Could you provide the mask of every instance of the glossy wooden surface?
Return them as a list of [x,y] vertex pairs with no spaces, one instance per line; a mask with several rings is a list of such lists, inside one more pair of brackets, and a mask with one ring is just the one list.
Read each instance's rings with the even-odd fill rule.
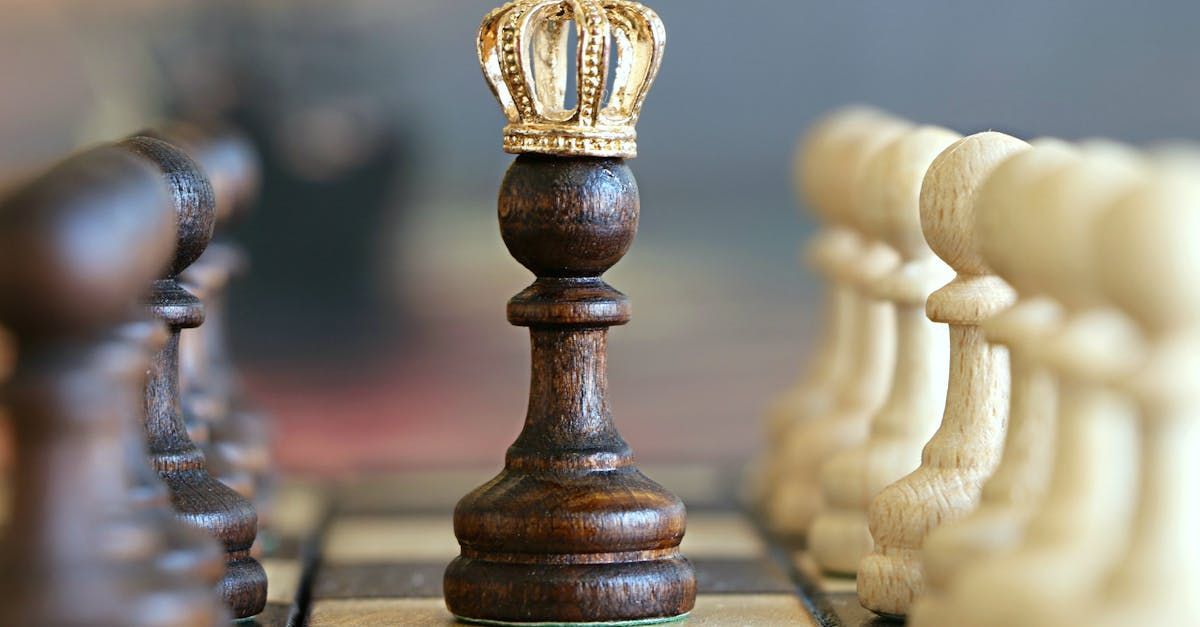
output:
[[538,276],[536,282],[509,303],[509,321],[531,329],[532,373],[526,427],[507,453],[505,471],[461,500],[454,513],[455,530],[462,554],[450,564],[444,576],[445,600],[451,612],[464,618],[518,622],[586,622],[664,619],[690,612],[696,596],[693,568],[677,549],[685,531],[684,503],[636,469],[630,449],[616,430],[607,399],[606,351],[608,327],[629,321],[629,300],[599,277],[626,253],[636,233],[639,205],[637,186],[630,169],[620,159],[562,158],[520,156],[509,170],[500,193],[499,214],[502,236],[514,257]]
[[265,570],[249,553],[257,532],[257,517],[252,504],[209,474],[203,452],[189,439],[180,405],[179,368],[179,343],[181,329],[198,327],[204,320],[204,305],[180,285],[179,275],[202,254],[212,236],[215,221],[213,189],[197,164],[178,148],[150,137],[134,137],[120,144],[129,151],[157,166],[170,187],[178,221],[175,256],[168,270],[154,281],[146,304],[152,314],[167,325],[168,337],[164,347],[153,356],[146,385],[146,431],[150,460],[168,487],[173,507],[182,520],[215,536],[225,548],[226,569],[218,590],[237,619],[258,614],[265,607],[267,586]]
[[165,551],[167,538],[131,505],[129,467],[124,463],[128,429],[140,403],[140,381],[149,361],[144,349],[121,332],[146,284],[164,268],[172,255],[174,218],[167,186],[156,167],[122,149],[106,146],[79,153],[26,185],[0,204],[0,321],[15,334],[19,358],[4,399],[12,418],[17,451],[12,517],[5,531],[0,589],[0,623],[39,625],[213,625],[226,619],[215,594],[204,581],[164,572],[158,559]]

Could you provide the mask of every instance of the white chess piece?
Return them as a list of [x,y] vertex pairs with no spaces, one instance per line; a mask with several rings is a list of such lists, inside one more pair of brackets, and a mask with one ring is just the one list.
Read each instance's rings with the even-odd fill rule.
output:
[[818,336],[818,345],[805,369],[802,379],[773,402],[767,413],[767,450],[748,470],[747,492],[749,500],[754,506],[765,510],[771,493],[785,467],[786,447],[789,432],[798,425],[826,414],[834,404],[839,384],[849,369],[853,347],[854,321],[857,317],[857,300],[852,292],[841,288],[836,270],[860,251],[859,237],[853,232],[830,220],[833,211],[829,206],[838,178],[829,172],[836,164],[836,147],[864,127],[871,128],[878,120],[887,119],[888,115],[871,107],[853,106],[836,110],[823,118],[813,126],[802,143],[797,156],[795,180],[798,196],[823,224],[806,246],[805,257],[825,285],[823,329]]
[[1059,405],[1053,465],[1048,490],[1026,527],[1024,536],[1013,550],[986,558],[959,573],[949,592],[956,624],[975,627],[1060,626],[1062,611],[1085,597],[1115,558],[1128,531],[1135,459],[1132,407],[1127,398],[1113,390],[1109,382],[1136,364],[1139,345],[1126,320],[1107,305],[1100,291],[1092,230],[1102,212],[1143,177],[1138,161],[1124,151],[1094,146],[1086,148],[1082,159],[1038,181],[1026,197],[1032,203],[1027,209],[1025,253],[1049,294],[1063,306],[1068,318],[1056,337],[1039,348],[1040,359],[1058,378]]
[[869,518],[875,550],[860,563],[856,588],[861,605],[881,615],[904,616],[924,586],[920,552],[927,534],[946,521],[960,518],[976,507],[982,483],[997,464],[1004,435],[1004,412],[1008,395],[1008,362],[1006,350],[987,344],[979,323],[1011,305],[1014,295],[1008,285],[991,273],[976,244],[974,194],[993,169],[1012,154],[1029,149],[1028,143],[1000,133],[984,132],[961,139],[936,157],[923,181],[920,203],[922,229],[931,248],[957,272],[954,279],[929,297],[925,310],[932,321],[949,324],[951,350],[946,404],[939,429],[923,449],[921,467],[883,490],[871,503]]
[[798,539],[803,537],[820,506],[819,468],[829,456],[864,439],[866,417],[880,406],[888,389],[895,346],[893,314],[890,306],[866,294],[865,286],[890,269],[897,261],[895,252],[867,233],[856,204],[858,175],[869,157],[911,126],[892,117],[865,120],[833,143],[823,174],[828,178],[827,219],[853,235],[857,244],[852,254],[835,262],[831,268],[842,297],[853,303],[848,307],[851,324],[846,371],[839,379],[832,406],[820,416],[795,424],[783,440],[781,462],[769,494],[766,512],[767,524],[776,535],[786,539]]
[[931,252],[921,232],[919,206],[920,186],[929,165],[938,154],[961,136],[939,127],[920,127],[899,137],[869,160],[859,184],[860,208],[870,217],[868,229],[900,253],[901,263],[869,287],[876,298],[892,303],[896,311],[897,348],[892,387],[883,407],[871,419],[868,440],[832,458],[822,467],[821,478],[825,507],[808,532],[808,551],[824,571],[853,575],[861,559],[873,548],[866,515],[871,499],[886,486],[918,467],[921,448],[937,427],[944,402],[948,362],[948,340],[945,329],[934,324],[923,314],[927,295],[952,277],[949,268]]
[[1097,596],[1078,610],[1092,613],[1086,623],[1105,626],[1132,625],[1200,625],[1200,504],[1197,500],[1197,485],[1200,478],[1200,246],[1200,162],[1169,164],[1147,185],[1124,199],[1101,220],[1098,230],[1099,272],[1107,293],[1126,312],[1134,318],[1147,337],[1148,359],[1122,387],[1131,392],[1140,406],[1140,474],[1131,542]]
[[914,627],[954,624],[953,618],[947,615],[944,591],[959,571],[982,556],[1014,546],[1021,536],[1028,518],[1048,486],[1056,411],[1056,387],[1048,370],[1035,358],[1037,346],[1045,342],[1061,323],[1061,307],[1046,296],[1036,271],[1030,269],[1025,248],[1026,226],[1037,217],[1029,215],[1031,183],[1076,159],[1076,150],[1058,140],[1037,140],[1031,150],[1016,154],[998,166],[980,189],[976,199],[978,244],[988,265],[1018,293],[1017,303],[982,323],[988,341],[1008,348],[1010,361],[1010,393],[1005,441],[1000,463],[983,487],[978,508],[962,519],[944,524],[927,536],[922,555],[926,587],[909,614],[909,624]]

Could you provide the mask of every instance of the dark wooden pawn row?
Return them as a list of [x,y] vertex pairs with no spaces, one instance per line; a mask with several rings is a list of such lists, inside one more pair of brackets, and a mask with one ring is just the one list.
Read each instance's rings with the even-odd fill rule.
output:
[[184,149],[202,168],[212,184],[216,202],[215,236],[201,256],[180,275],[184,286],[204,302],[206,310],[204,325],[182,334],[180,347],[182,408],[188,429],[208,460],[210,472],[252,502],[259,516],[260,539],[268,528],[272,486],[269,428],[264,416],[249,403],[234,365],[227,335],[227,293],[229,284],[245,272],[249,263],[245,250],[228,235],[254,204],[260,184],[259,158],[251,142],[242,134],[230,128],[179,123],[157,131],[154,135]]
[[188,438],[180,408],[178,350],[180,329],[200,325],[205,307],[179,285],[179,274],[203,252],[213,231],[217,201],[205,172],[181,148],[151,137],[137,137],[74,155],[0,198],[0,322],[15,338],[17,363],[2,398],[11,418],[15,454],[11,515],[0,546],[0,625],[215,625],[260,613],[266,601],[266,573],[249,552],[256,536],[257,516],[250,502],[209,474],[203,453]]

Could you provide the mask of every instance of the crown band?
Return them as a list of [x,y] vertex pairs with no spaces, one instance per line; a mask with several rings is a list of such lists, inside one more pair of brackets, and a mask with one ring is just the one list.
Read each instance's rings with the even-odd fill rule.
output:
[[566,156],[584,156],[633,158],[637,155],[636,134],[631,128],[607,129],[578,129],[545,125],[508,126],[504,133],[504,151],[510,153],[517,154],[530,152]]

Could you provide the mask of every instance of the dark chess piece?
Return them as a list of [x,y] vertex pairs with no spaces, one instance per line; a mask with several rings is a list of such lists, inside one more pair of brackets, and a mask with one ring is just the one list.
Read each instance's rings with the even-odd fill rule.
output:
[[2,548],[4,569],[0,570],[0,625],[64,625],[213,626],[226,617],[214,591],[202,582],[160,576],[153,559],[163,548],[163,538],[152,529],[138,524],[127,497],[131,482],[123,463],[123,427],[140,401],[141,379],[149,363],[145,353],[121,338],[119,329],[148,283],[170,261],[174,228],[168,192],[159,172],[143,160],[111,146],[88,150],[62,162],[0,202],[0,322],[15,335],[19,360],[5,393],[16,443],[14,504]]
[[212,235],[215,220],[213,188],[196,163],[178,148],[151,137],[132,137],[120,145],[157,165],[170,185],[179,221],[176,254],[168,270],[152,286],[148,306],[152,314],[167,325],[168,338],[164,348],[153,357],[146,387],[146,433],[150,460],[168,488],[173,508],[182,520],[209,533],[220,541],[225,550],[225,571],[219,585],[220,595],[238,620],[259,614],[265,606],[267,584],[265,570],[249,553],[257,533],[257,516],[250,502],[209,474],[204,455],[188,437],[180,405],[179,372],[179,343],[181,330],[198,327],[204,320],[204,305],[180,285],[179,274],[202,254]]
[[[623,1],[571,0],[523,17],[527,4],[511,3],[487,16],[480,37],[481,63],[512,123],[506,128],[505,150],[521,154],[509,169],[498,197],[502,236],[511,254],[538,279],[508,303],[509,322],[531,328],[532,378],[525,428],[508,452],[503,472],[459,501],[453,519],[462,554],[449,565],[444,578],[445,600],[451,612],[464,620],[494,623],[644,623],[676,619],[693,609],[696,590],[692,565],[678,552],[686,517],[683,502],[636,469],[630,449],[617,432],[607,401],[606,352],[608,327],[627,323],[631,310],[626,297],[599,278],[631,247],[637,228],[640,203],[636,181],[623,159],[635,155],[634,122],[659,65],[665,36],[657,15],[639,4]],[[544,95],[538,108],[529,103],[535,95],[531,64],[540,88],[563,85],[568,21],[579,23],[579,64],[582,80],[576,112],[562,111],[562,93]],[[634,45],[619,50],[617,79],[605,129],[597,127],[612,31]],[[524,65],[519,56],[529,53],[530,37],[541,46]]]
[[225,558],[222,546],[204,530],[186,524],[175,515],[171,507],[169,492],[156,470],[148,464],[145,431],[146,406],[142,400],[145,374],[150,358],[165,347],[168,335],[162,321],[147,319],[134,319],[125,323],[118,333],[130,346],[141,349],[146,364],[138,377],[139,403],[130,408],[122,436],[125,445],[126,465],[132,479],[129,494],[131,506],[136,513],[135,523],[153,530],[163,538],[164,545],[154,558],[157,570],[165,577],[202,582],[210,590],[216,591],[225,571]]
[[216,202],[216,224],[214,238],[206,250],[181,276],[185,286],[206,304],[205,325],[182,333],[180,346],[182,407],[190,433],[204,433],[203,439],[193,438],[205,453],[212,474],[253,502],[259,517],[260,537],[269,519],[271,490],[270,439],[265,417],[251,407],[242,388],[228,345],[226,318],[227,289],[230,281],[245,272],[247,261],[244,249],[228,237],[228,233],[252,206],[259,186],[260,170],[256,151],[248,139],[231,129],[178,123],[155,134],[161,138],[183,149],[204,171],[212,184]]

